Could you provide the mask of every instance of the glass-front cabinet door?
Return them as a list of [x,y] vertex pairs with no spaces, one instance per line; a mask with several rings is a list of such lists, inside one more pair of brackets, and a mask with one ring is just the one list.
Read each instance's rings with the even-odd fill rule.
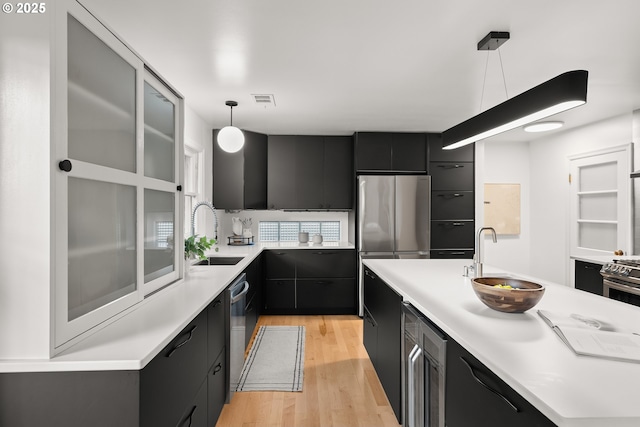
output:
[[55,348],[62,345],[138,303],[149,293],[179,278],[178,245],[183,241],[175,229],[180,229],[178,186],[181,141],[179,137],[181,100],[148,70],[141,59],[76,2],[68,2],[68,8],[56,12],[57,26],[66,29],[56,41],[56,93],[54,99],[56,110],[54,117],[55,157],[58,162],[54,188],[55,236],[54,268],[55,274]]

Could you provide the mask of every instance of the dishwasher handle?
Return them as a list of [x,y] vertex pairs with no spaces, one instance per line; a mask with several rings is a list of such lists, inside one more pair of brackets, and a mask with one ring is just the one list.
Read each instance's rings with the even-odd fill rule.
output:
[[232,304],[233,304],[237,302],[243,298],[247,293],[249,289],[250,285],[248,281],[245,280],[243,283],[244,283],[243,289],[238,293],[234,296],[232,292],[231,303]]

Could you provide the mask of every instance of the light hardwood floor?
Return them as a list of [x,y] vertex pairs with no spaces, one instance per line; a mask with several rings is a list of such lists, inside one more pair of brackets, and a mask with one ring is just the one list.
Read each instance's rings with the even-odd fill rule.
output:
[[236,392],[230,404],[224,406],[216,427],[393,427],[399,426],[365,349],[362,343],[362,320],[357,316],[261,316],[257,325],[305,325],[306,332],[303,392]]

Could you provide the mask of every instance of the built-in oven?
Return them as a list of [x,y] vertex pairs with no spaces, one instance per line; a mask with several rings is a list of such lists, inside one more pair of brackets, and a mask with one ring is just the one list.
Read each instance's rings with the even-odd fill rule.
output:
[[402,362],[403,404],[403,427],[445,427],[445,421],[446,335],[440,329],[409,303],[403,303],[402,317],[403,333],[402,350],[403,358]]
[[604,264],[600,272],[603,278],[603,296],[637,306],[640,306],[640,260],[615,260],[614,262]]

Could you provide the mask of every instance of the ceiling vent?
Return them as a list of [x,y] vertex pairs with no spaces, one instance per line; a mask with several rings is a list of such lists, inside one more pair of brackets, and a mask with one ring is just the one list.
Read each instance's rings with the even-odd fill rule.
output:
[[267,106],[271,106],[275,107],[276,106],[275,99],[273,94],[250,94],[253,98],[256,105],[261,105],[267,107]]

